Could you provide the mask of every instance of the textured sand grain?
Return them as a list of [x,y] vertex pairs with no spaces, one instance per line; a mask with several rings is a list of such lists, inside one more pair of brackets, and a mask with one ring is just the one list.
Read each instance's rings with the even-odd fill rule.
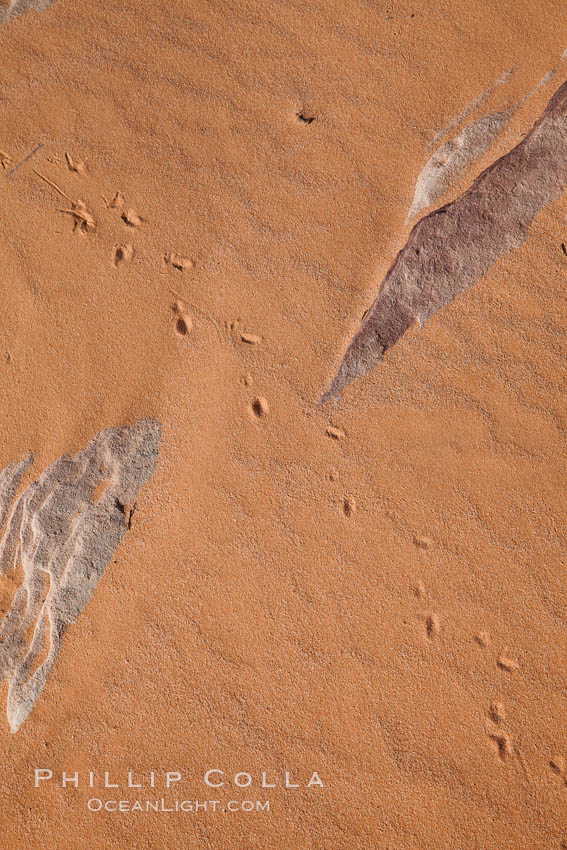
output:
[[[0,149],[15,165],[42,143],[35,157],[1,182],[0,468],[32,451],[38,470],[85,447],[99,430],[152,418],[164,425],[160,464],[140,495],[131,526],[77,623],[67,630],[57,664],[33,712],[16,736],[3,721],[0,810],[5,845],[10,848],[176,848],[334,850],[550,850],[567,838],[565,776],[550,765],[567,756],[565,715],[567,598],[561,532],[565,522],[564,371],[566,198],[561,198],[537,216],[528,241],[417,333],[409,332],[390,353],[387,368],[354,385],[331,414],[314,404],[409,231],[403,226],[429,141],[508,68],[518,69],[493,95],[495,112],[518,100],[553,66],[565,79],[565,5],[557,0],[435,3],[386,8],[370,2],[221,0],[124,4],[58,0],[40,14],[30,10],[1,28]],[[276,775],[292,770],[302,783],[318,769],[326,788],[271,791],[272,813],[96,815],[86,811],[89,788],[33,787],[31,770],[38,765],[60,770],[183,770],[188,799],[206,799],[200,776],[207,767]],[[550,96],[543,88],[516,113],[491,150],[451,190],[453,200],[497,157],[511,149],[541,114]],[[95,230],[75,227],[70,204],[34,173],[34,167],[95,218]],[[178,301],[192,322],[191,333],[177,333]],[[116,247],[132,245],[131,260],[115,265]],[[250,415],[258,398],[268,401],[268,416]],[[193,266],[180,270],[163,258],[189,258]],[[1,583],[3,614],[14,588]],[[142,221],[133,227],[120,216],[129,209]],[[492,719],[496,702],[506,708],[502,722]],[[501,669],[500,658],[514,659],[518,669]],[[66,154],[86,169],[71,171]],[[222,800],[244,797],[226,788]],[[345,498],[357,507],[346,517]]]

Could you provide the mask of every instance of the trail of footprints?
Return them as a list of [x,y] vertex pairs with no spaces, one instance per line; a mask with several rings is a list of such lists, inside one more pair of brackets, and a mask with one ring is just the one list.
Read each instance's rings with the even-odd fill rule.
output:
[[[72,218],[73,231],[85,236],[96,231],[98,222],[96,216],[82,199],[75,200],[51,178],[34,169],[35,173],[62,198],[67,202],[67,206],[58,210]],[[117,189],[110,199],[102,196],[105,209],[116,213],[127,231],[134,233],[146,223],[144,216],[128,202],[123,192]],[[171,289],[175,298],[170,305],[174,334],[181,339],[186,339],[193,331],[193,320],[185,298]],[[241,326],[240,319],[226,323],[227,329],[234,339],[248,348],[253,349],[265,342],[262,336]],[[132,239],[126,239],[113,246],[111,256],[112,264],[117,271],[133,262],[137,252]],[[163,261],[168,268],[181,273],[190,272],[194,267],[194,261],[176,250],[166,250],[163,255]],[[263,396],[259,395],[250,400],[248,407],[252,422],[261,422],[268,418],[270,410],[269,401]],[[88,166],[85,160],[75,157],[67,150],[64,155],[64,163],[69,171],[81,178],[88,174]],[[356,510],[356,503],[353,497],[344,498],[343,510],[346,516],[351,516]],[[8,153],[0,151],[0,168],[9,169],[13,161]],[[61,166],[62,159],[54,155],[49,155],[46,162],[57,167]],[[247,372],[242,381],[246,388],[252,387],[253,379]],[[329,430],[335,439],[340,439],[344,432]]]
[[[519,755],[513,746],[512,737],[501,727],[506,718],[505,706],[500,702],[495,701],[490,704],[487,713],[488,728],[487,733],[489,739],[493,744],[498,757],[503,760],[515,753]],[[426,639],[431,642],[440,638],[441,632],[441,621],[438,613],[429,613],[423,616]],[[500,655],[496,663],[498,668],[503,671],[510,672],[518,670],[519,666],[516,659],[511,658],[506,655]],[[490,634],[485,631],[481,631],[475,636],[475,640],[482,649],[488,647],[490,643]],[[428,549],[433,545],[433,541],[429,538],[414,537],[414,545],[421,549]],[[425,584],[419,580],[414,589],[414,596],[420,601],[424,601],[426,594]]]
[[[98,217],[82,199],[75,200],[50,177],[34,169],[35,174],[68,203],[58,211],[72,218],[73,232],[86,236],[97,231]],[[116,213],[127,231],[133,234],[147,222],[144,216],[128,202],[123,192],[117,189],[110,199],[101,195],[105,209]],[[185,298],[171,289],[175,298],[170,305],[173,331],[181,339],[186,339],[193,331],[193,320]],[[132,263],[138,251],[131,236],[113,246],[111,254],[112,265],[118,271]],[[265,341],[262,336],[241,326],[240,319],[226,323],[227,329],[236,341],[248,348],[255,349]],[[64,160],[53,154],[46,156],[47,162],[55,167],[66,166],[67,170],[78,177],[85,177],[89,172],[87,162],[65,151]],[[169,249],[163,253],[163,263],[176,272],[185,273],[194,269],[194,261],[180,252]],[[253,422],[262,422],[268,418],[270,410],[269,402],[264,396],[259,395],[250,400],[248,407],[250,417]],[[348,518],[356,512],[356,502],[353,496],[345,496],[343,503],[343,512]],[[0,150],[0,168],[7,170],[12,166],[12,156]],[[335,439],[340,439],[345,434],[339,429],[330,428],[327,433]],[[248,388],[252,386],[253,378],[248,372],[242,379],[243,385]]]
[[[487,707],[487,737],[492,744],[498,758],[503,762],[515,755],[519,758],[525,773],[525,766],[511,735],[505,730],[506,712],[502,702],[494,701]],[[60,210],[73,218],[73,231],[86,235],[96,229],[96,218],[81,199],[74,201],[50,179],[35,172],[69,202],[71,206]],[[126,228],[134,231],[146,221],[134,208],[128,206],[122,192],[117,191],[109,202],[103,197],[107,209],[116,210]],[[193,322],[184,299],[174,293],[176,298],[171,307],[175,334],[183,339],[191,333]],[[227,328],[235,341],[251,349],[261,345],[264,341],[261,335],[241,327],[240,319],[225,323]],[[425,639],[431,644],[442,639],[441,619],[437,613],[431,611],[422,615]],[[134,245],[128,240],[113,247],[112,262],[115,268],[131,263],[136,253]],[[269,401],[263,396],[259,395],[249,401],[249,414],[252,421],[260,422],[268,418],[270,411]],[[189,271],[194,267],[193,261],[177,252],[169,250],[164,253],[163,259],[167,266],[182,273]],[[502,673],[513,674],[519,671],[518,660],[505,651],[496,658],[496,665]],[[339,501],[344,518],[351,519],[357,511],[357,500],[352,494],[345,494]],[[567,785],[567,775],[565,759],[561,756],[554,756],[549,761],[550,769]],[[68,169],[79,176],[87,174],[87,164],[82,160],[76,160],[66,151],[65,158]],[[346,433],[343,428],[330,423],[326,428],[325,435],[331,442],[339,442],[345,439]],[[426,536],[415,536],[413,542],[417,549],[427,551],[433,547],[433,540]],[[486,630],[481,630],[473,637],[480,648],[485,649],[490,645],[490,635]],[[413,589],[417,599],[423,603],[426,596],[426,588],[420,580]],[[10,155],[0,150],[0,168],[7,169],[13,164]],[[333,483],[340,483],[340,471],[333,467],[328,474],[328,480]],[[249,390],[253,384],[253,376],[247,372],[241,379],[242,385]],[[57,158],[50,157],[49,162],[58,163]]]
[[[63,199],[68,203],[58,208],[59,212],[71,218],[73,231],[84,236],[96,232],[98,223],[97,216],[82,199],[75,199],[51,178],[34,168],[34,173]],[[120,191],[116,191],[110,200],[101,195],[105,209],[116,212],[127,231],[134,232],[144,224],[146,220],[134,207],[128,205],[124,194]],[[117,269],[132,263],[137,251],[132,241],[127,239],[114,245],[111,254],[112,265]],[[193,323],[185,304],[180,298],[173,306],[175,332],[182,337],[186,337],[191,331]],[[193,268],[194,262],[177,251],[166,250],[163,255],[163,262],[169,267],[180,272],[186,272]],[[74,157],[68,150],[64,152],[64,163],[68,171],[81,178],[89,174],[86,160]],[[9,153],[0,150],[0,168],[7,171],[12,165],[13,160]],[[48,155],[46,159],[49,164],[58,167],[62,166],[62,159],[55,155]],[[251,335],[246,341],[252,343],[261,339]]]
[[487,713],[488,730],[487,734],[492,742],[499,758],[503,760],[514,754],[515,750],[513,744],[511,735],[502,728],[502,724],[505,722],[506,716],[504,705],[500,702],[493,702],[490,706]]
[[[347,519],[352,519],[358,510],[358,504],[355,495],[346,492],[339,500],[340,508]],[[346,431],[341,427],[336,425],[330,424],[325,428],[325,434],[328,439],[333,442],[338,442],[343,441],[346,437]],[[338,483],[340,479],[339,471],[334,467],[327,475],[328,479],[331,483]]]
[[[502,701],[494,700],[488,706],[486,712],[486,733],[496,755],[500,761],[505,762],[514,757],[518,760],[525,776],[529,779],[529,774],[521,752],[515,743],[512,735],[506,728],[507,711]],[[496,657],[495,663],[498,670],[505,674],[516,674],[520,669],[519,661],[506,650]],[[441,624],[439,616],[435,613],[422,614],[425,627],[425,636],[428,641],[433,641],[439,638],[441,633]],[[567,773],[565,757],[555,754],[548,762],[551,771],[560,778],[567,788]],[[490,646],[491,640],[489,632],[485,630],[481,630],[475,634],[474,640],[482,650]],[[424,602],[426,595],[426,589],[423,581],[418,581],[414,588],[414,594],[417,600]],[[419,546],[415,538],[414,543]]]

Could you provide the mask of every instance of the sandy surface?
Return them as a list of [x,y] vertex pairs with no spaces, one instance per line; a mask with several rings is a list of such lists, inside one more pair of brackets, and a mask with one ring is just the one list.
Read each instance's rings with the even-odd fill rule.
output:
[[[1,28],[0,145],[7,165],[0,177],[2,300],[0,347],[0,467],[34,452],[36,470],[85,447],[99,430],[152,417],[163,425],[163,445],[155,476],[141,491],[131,526],[78,622],[68,630],[56,665],[29,718],[14,736],[0,712],[2,848],[133,848],[461,850],[561,848],[567,839],[566,779],[567,593],[565,582],[564,353],[567,198],[541,211],[526,243],[424,327],[406,334],[374,373],[350,385],[339,405],[316,406],[409,228],[404,224],[431,138],[508,69],[518,68],[493,103],[523,96],[553,67],[557,74],[518,111],[501,137],[446,197],[455,198],[483,168],[518,142],[567,76],[565,6],[558,0],[403,4],[237,0],[122,4],[57,1],[40,14],[30,10]],[[217,812],[90,812],[91,798],[220,800]],[[270,801],[270,812],[222,812],[230,800]],[[124,786],[128,769],[157,787],[104,789],[104,773]],[[80,199],[95,225],[84,232],[68,209]],[[202,776],[210,767],[225,770],[227,786],[207,789]],[[1,613],[9,606],[14,580],[0,578]],[[61,787],[61,771],[81,773],[80,788]],[[255,778],[250,788],[236,789],[230,779],[243,770]],[[53,779],[34,789],[34,768],[52,769]],[[182,771],[183,782],[164,790],[163,771]],[[165,259],[171,252],[189,261],[181,271]],[[325,785],[305,787],[315,770]],[[7,177],[9,171],[41,144],[33,157]],[[110,205],[117,191],[124,196],[124,208]],[[286,770],[299,788],[284,789]],[[262,771],[277,788],[261,788]]]

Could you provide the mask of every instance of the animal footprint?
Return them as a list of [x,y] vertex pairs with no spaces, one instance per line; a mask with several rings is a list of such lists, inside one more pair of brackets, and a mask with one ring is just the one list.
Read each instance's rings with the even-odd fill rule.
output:
[[[555,774],[559,776],[563,779],[565,785],[567,786],[567,777],[565,767],[565,759],[561,756],[555,756],[550,759],[549,764],[550,767]],[[565,846],[567,849],[567,842]]]
[[415,546],[422,549],[426,550],[430,548],[433,544],[433,540],[430,538],[425,536],[419,537],[420,536],[415,536],[413,541]]
[[554,756],[549,762],[549,764],[554,773],[558,775],[565,776],[565,759],[561,756]]
[[339,427],[331,426],[326,427],[326,433],[330,438],[338,441],[345,437],[345,431]]
[[125,224],[126,224],[130,227],[137,227],[141,225],[143,220],[137,213],[134,209],[128,208],[122,212],[121,217]]
[[123,262],[127,263],[131,261],[134,255],[134,250],[132,244],[122,244],[115,247],[113,254],[113,258],[114,266],[116,267]]
[[438,615],[432,614],[427,616],[426,621],[426,632],[427,636],[430,640],[435,639],[439,635],[440,631],[440,621]]
[[117,191],[111,200],[108,204],[109,207],[115,209],[121,209],[124,207],[125,199],[123,194],[119,191]]
[[262,337],[258,335],[249,333],[241,333],[241,341],[250,345],[258,344],[262,342]]
[[514,750],[511,736],[506,733],[496,732],[489,734],[489,738],[493,741],[496,747],[498,755],[501,760],[505,760],[509,756],[513,754]]
[[186,311],[185,306],[182,301],[177,301],[173,308],[174,313],[176,317],[175,326],[176,333],[180,336],[186,336],[191,332],[193,325],[191,317]]
[[505,709],[502,703],[498,702],[495,702],[491,704],[489,712],[489,717],[494,723],[498,724],[502,723],[505,719]]
[[260,396],[255,398],[251,405],[251,411],[254,417],[258,419],[266,418],[269,413],[269,405],[267,399]]
[[414,589],[414,594],[417,600],[421,600],[425,596],[426,590],[425,586],[422,580],[416,582]]
[[3,170],[7,170],[10,166],[12,162],[11,157],[6,153],[0,150],[0,165]]
[[188,258],[184,257],[179,254],[171,252],[165,253],[165,261],[167,264],[180,271],[185,271],[191,269],[194,265],[192,261]]
[[354,497],[349,495],[344,497],[343,504],[343,512],[347,518],[351,517],[357,510],[357,506],[356,501]]
[[87,233],[95,230],[96,224],[94,217],[92,215],[87,209],[83,201],[79,200],[77,202],[73,203],[71,209],[60,209],[60,212],[72,215],[74,219],[73,228],[73,232],[77,231],[83,233]]
[[506,713],[504,705],[499,702],[492,702],[488,712],[489,723],[493,726],[487,733],[489,738],[493,745],[500,760],[504,761],[513,755],[517,756],[518,760],[526,778],[529,778],[529,773],[520,749],[513,742],[512,736],[501,728],[501,724],[506,720]]
[[86,172],[86,164],[83,160],[79,160],[75,161],[68,152],[65,152],[65,156],[68,167],[70,171],[77,173],[82,174]]
[[504,655],[501,655],[498,659],[497,664],[499,668],[507,672],[513,672],[519,670],[519,664],[517,660]]

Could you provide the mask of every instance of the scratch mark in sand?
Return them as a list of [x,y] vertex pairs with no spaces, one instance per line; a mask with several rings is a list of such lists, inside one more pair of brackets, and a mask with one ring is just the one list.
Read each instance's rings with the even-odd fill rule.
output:
[[13,174],[23,165],[33,157],[40,149],[44,147],[44,144],[39,144],[22,160],[13,168],[0,177],[0,179],[5,179],[9,177]]

